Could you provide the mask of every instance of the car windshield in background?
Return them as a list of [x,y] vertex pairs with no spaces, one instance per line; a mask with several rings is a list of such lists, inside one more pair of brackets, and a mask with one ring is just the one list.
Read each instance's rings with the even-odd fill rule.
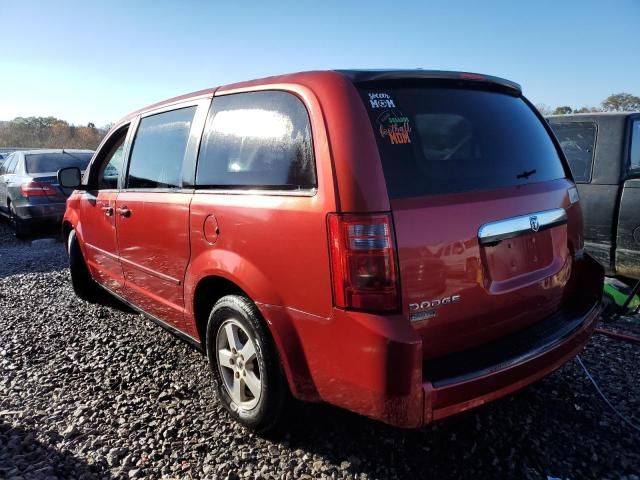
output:
[[360,89],[369,114],[380,151],[389,197],[396,198],[484,190],[548,181],[565,177],[565,172],[554,144],[543,124],[523,99],[506,94],[489,91],[435,87]]
[[551,123],[550,125],[556,136],[568,161],[576,182],[589,182],[591,178],[593,155],[596,139],[596,124],[592,122],[569,122],[565,123]]
[[57,172],[59,169],[67,167],[76,167],[82,170],[86,169],[93,153],[81,153],[65,152],[63,153],[53,153],[31,154],[25,155],[26,163],[26,173],[34,173]]

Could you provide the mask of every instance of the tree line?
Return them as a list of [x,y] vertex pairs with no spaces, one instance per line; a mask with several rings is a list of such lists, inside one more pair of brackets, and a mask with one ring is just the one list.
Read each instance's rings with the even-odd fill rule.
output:
[[567,105],[559,106],[554,109],[546,105],[542,104],[536,105],[539,111],[544,115],[552,115],[579,113],[606,112],[627,112],[640,111],[640,97],[627,93],[617,93],[609,96],[601,102],[600,107],[591,107],[585,106],[575,109]]
[[[18,117],[13,120],[5,122],[0,122],[0,147],[33,148],[70,148],[95,149],[108,131],[111,125],[98,128],[91,122],[84,126],[73,125],[61,119],[50,117]],[[554,109],[543,104],[535,105],[543,115],[580,113],[601,112],[623,112],[640,111],[640,97],[625,93],[618,93],[611,95],[601,102],[600,107],[583,107],[575,109],[567,105],[559,106]]]
[[13,120],[5,122],[0,122],[0,147],[33,148],[64,148],[95,149],[107,132],[110,126],[98,128],[92,123],[82,126],[74,125],[60,119],[51,116],[47,117],[18,117]]

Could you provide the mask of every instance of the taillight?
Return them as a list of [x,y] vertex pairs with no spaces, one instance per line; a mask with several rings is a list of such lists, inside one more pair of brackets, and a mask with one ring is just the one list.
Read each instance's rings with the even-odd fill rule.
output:
[[27,197],[55,196],[56,192],[53,186],[49,184],[45,183],[31,182],[21,184],[20,189],[22,196]]
[[394,240],[391,216],[387,214],[357,215],[343,214],[330,214],[328,219],[331,255],[334,300],[337,307],[362,310],[385,311],[399,310],[398,275],[394,249]]

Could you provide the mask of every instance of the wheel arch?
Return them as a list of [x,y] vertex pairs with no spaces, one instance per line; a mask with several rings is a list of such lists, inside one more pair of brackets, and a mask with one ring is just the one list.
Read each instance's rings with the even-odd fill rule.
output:
[[65,219],[62,224],[62,236],[63,242],[65,246],[67,245],[69,236],[71,232],[74,228],[70,221],[69,221]]
[[210,275],[204,277],[199,280],[194,289],[193,298],[193,314],[195,322],[195,328],[202,350],[206,352],[206,335],[208,319],[212,308],[218,300],[227,295],[236,294],[252,299],[239,285],[225,277],[218,275]]
[[299,338],[292,321],[285,315],[279,313],[285,309],[256,301],[243,287],[225,275],[213,274],[202,277],[193,287],[193,302],[192,307],[196,333],[202,350],[206,353],[206,334],[208,321],[211,310],[217,301],[227,295],[242,295],[249,299],[256,307],[260,315],[260,320],[266,329],[275,347],[291,393],[298,399],[312,401],[318,400],[318,395],[311,378],[306,360],[303,353]]
[[230,293],[238,293],[244,295],[257,305],[261,303],[274,304],[279,304],[280,300],[272,285],[261,271],[253,263],[233,252],[221,249],[207,250],[195,254],[192,258],[185,274],[184,296],[187,324],[191,319],[191,334],[197,337],[204,347],[206,340],[206,324],[210,310],[217,300]]
[[71,231],[75,231],[76,237],[78,241],[82,254],[86,257],[83,238],[81,222],[79,220],[78,212],[73,209],[67,208],[63,217],[61,230],[63,238],[64,244],[67,245],[69,234],[70,236]]

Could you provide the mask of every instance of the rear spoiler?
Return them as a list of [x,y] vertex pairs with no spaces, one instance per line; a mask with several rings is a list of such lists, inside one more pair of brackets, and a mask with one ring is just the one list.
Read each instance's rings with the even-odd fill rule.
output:
[[513,94],[520,96],[522,93],[522,88],[518,83],[498,77],[487,75],[468,72],[463,72],[431,70],[335,70],[339,73],[348,77],[356,84],[395,80],[452,80],[465,81],[497,86],[509,91]]

